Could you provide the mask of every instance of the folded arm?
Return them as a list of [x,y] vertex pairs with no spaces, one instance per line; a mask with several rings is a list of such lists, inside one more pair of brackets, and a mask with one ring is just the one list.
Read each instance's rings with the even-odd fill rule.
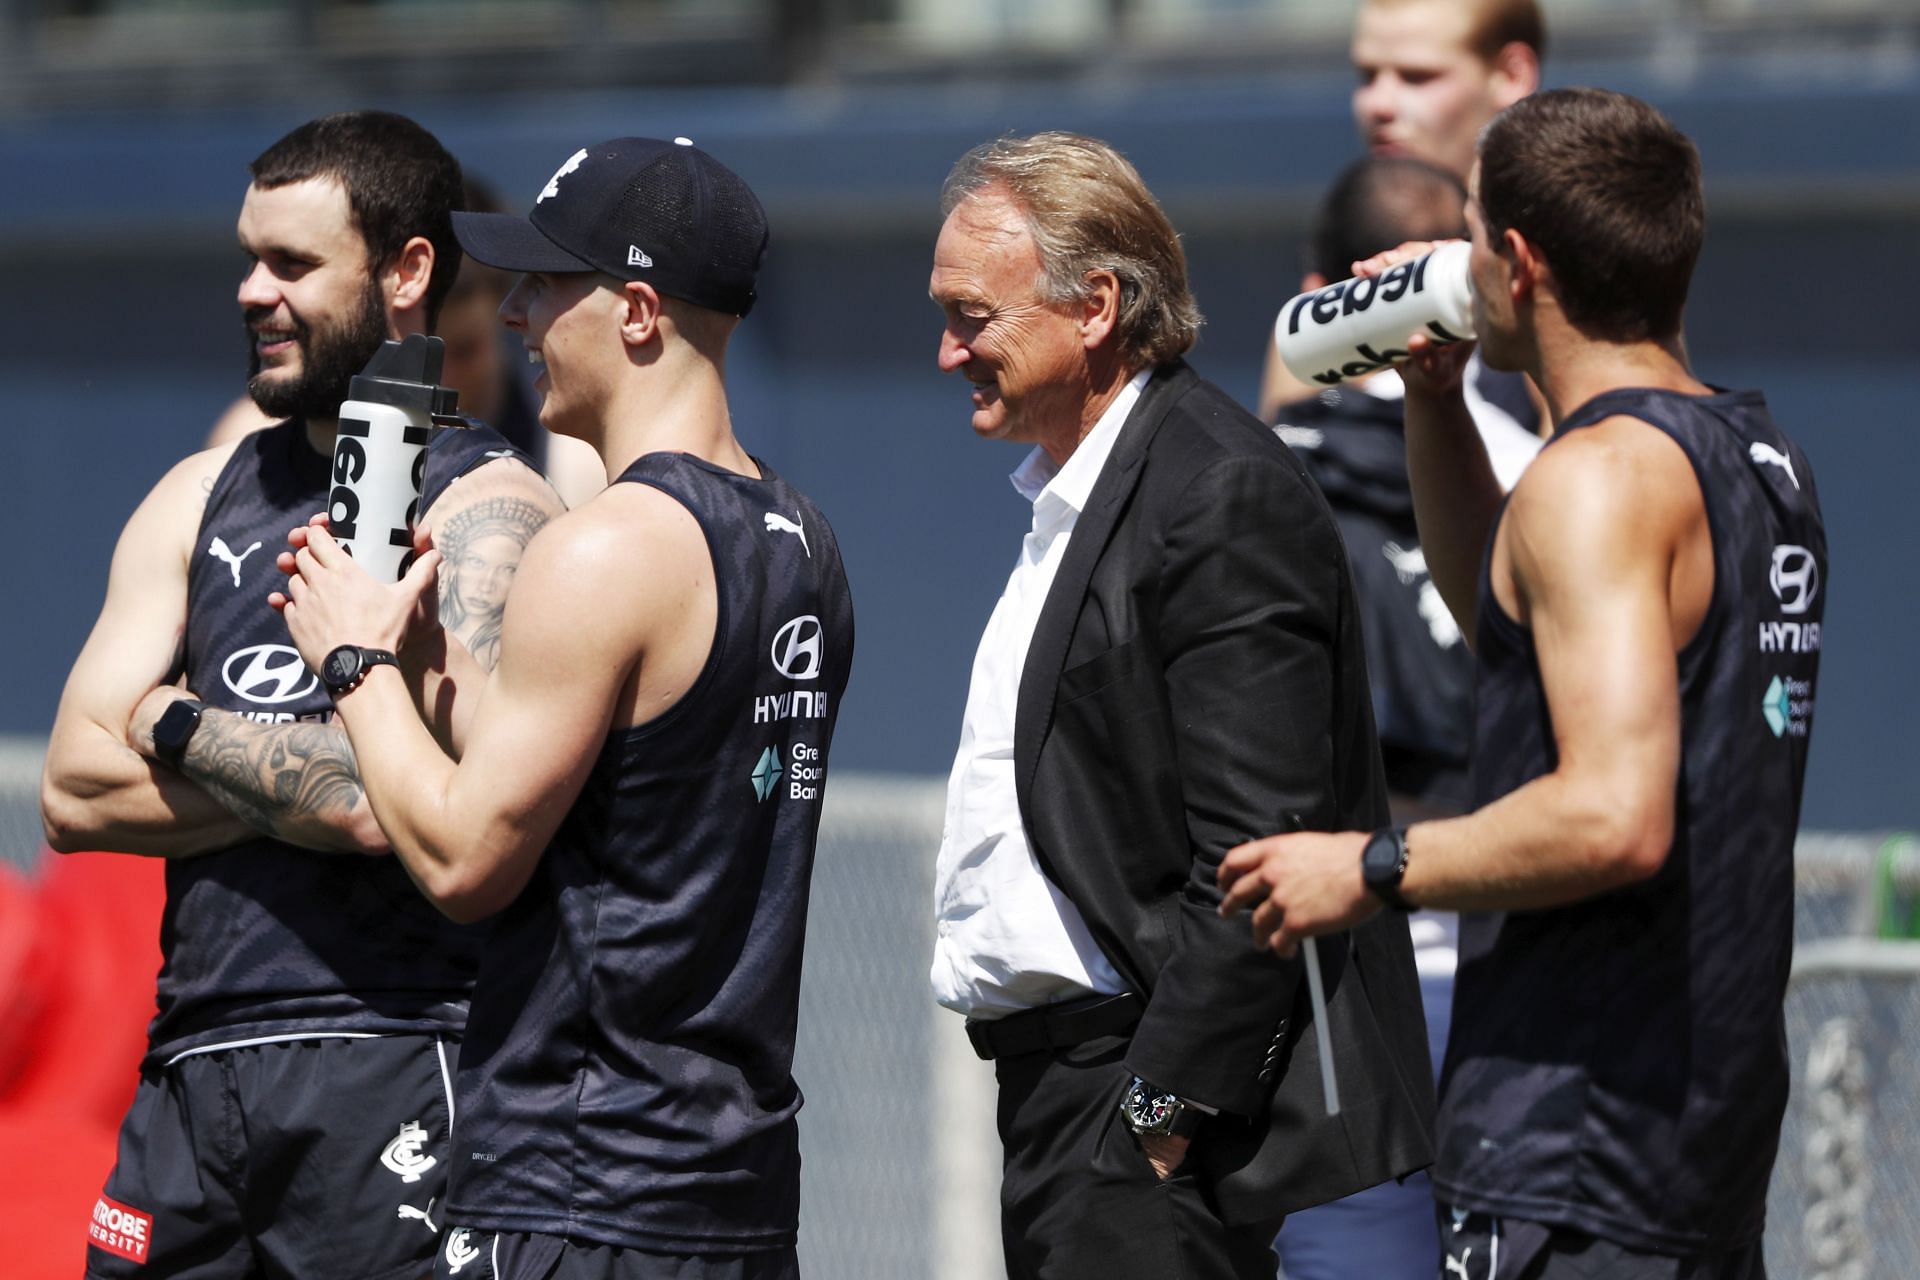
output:
[[178,679],[186,627],[187,561],[209,487],[230,450],[212,450],[185,460],[166,475],[130,517],[115,548],[104,606],[67,680],[49,739],[39,798],[47,843],[57,851],[104,850],[163,856],[188,856],[228,847],[254,835],[253,828],[189,779],[146,758],[130,744],[133,716],[147,694]]

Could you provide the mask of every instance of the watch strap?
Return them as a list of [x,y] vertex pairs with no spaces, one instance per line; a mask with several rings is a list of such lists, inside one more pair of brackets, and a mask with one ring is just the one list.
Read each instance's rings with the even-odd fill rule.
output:
[[162,763],[175,770],[180,768],[187,747],[200,724],[206,706],[194,698],[180,698],[169,704],[156,722],[153,731],[154,756]]
[[[342,645],[330,652],[322,664],[322,679],[335,699],[358,687],[373,667],[383,665],[399,666],[397,655],[387,650],[363,646]],[[353,653],[357,658],[354,671],[350,677],[336,684],[331,673],[336,665],[336,658],[344,653]]]
[[1177,1100],[1177,1109],[1172,1123],[1167,1131],[1169,1135],[1184,1138],[1191,1138],[1198,1130],[1207,1117],[1205,1113],[1184,1100]]

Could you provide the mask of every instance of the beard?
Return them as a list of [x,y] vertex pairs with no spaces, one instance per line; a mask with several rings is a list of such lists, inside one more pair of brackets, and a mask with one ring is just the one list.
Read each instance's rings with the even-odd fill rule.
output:
[[249,311],[249,392],[256,405],[271,418],[331,419],[337,416],[340,404],[349,397],[351,378],[362,371],[387,336],[384,301],[377,279],[369,278],[356,308],[335,328],[317,330],[297,317],[292,318],[293,340],[301,355],[300,374],[289,380],[265,376],[250,324],[257,316]]

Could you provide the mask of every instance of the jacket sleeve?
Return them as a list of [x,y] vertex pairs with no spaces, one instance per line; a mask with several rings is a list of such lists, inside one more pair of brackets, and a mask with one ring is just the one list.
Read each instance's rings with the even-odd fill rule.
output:
[[1334,712],[1343,597],[1351,589],[1339,536],[1322,500],[1289,457],[1233,456],[1214,462],[1194,477],[1167,520],[1158,622],[1191,858],[1170,957],[1161,970],[1128,1054],[1128,1067],[1154,1085],[1232,1114],[1262,1113],[1273,1085],[1273,1065],[1303,974],[1303,964],[1254,949],[1245,917],[1219,918],[1215,873],[1226,851],[1244,841],[1290,828],[1294,814],[1308,828],[1328,826],[1337,813]]

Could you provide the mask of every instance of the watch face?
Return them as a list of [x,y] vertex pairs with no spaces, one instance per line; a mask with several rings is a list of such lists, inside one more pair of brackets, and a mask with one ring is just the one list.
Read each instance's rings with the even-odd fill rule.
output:
[[1400,844],[1391,830],[1377,832],[1364,848],[1362,861],[1365,874],[1370,883],[1382,880],[1397,884],[1400,871]]
[[1156,1093],[1143,1083],[1135,1086],[1131,1089],[1127,1099],[1129,1120],[1136,1129],[1147,1130],[1162,1130],[1172,1123],[1177,1099],[1172,1094]]
[[323,661],[321,675],[328,687],[337,691],[351,684],[359,674],[362,666],[362,659],[359,650],[352,646],[340,646],[331,651]]
[[200,706],[185,700],[178,700],[169,705],[159,718],[153,729],[153,738],[156,746],[163,750],[178,750],[183,748],[197,726],[200,716]]

